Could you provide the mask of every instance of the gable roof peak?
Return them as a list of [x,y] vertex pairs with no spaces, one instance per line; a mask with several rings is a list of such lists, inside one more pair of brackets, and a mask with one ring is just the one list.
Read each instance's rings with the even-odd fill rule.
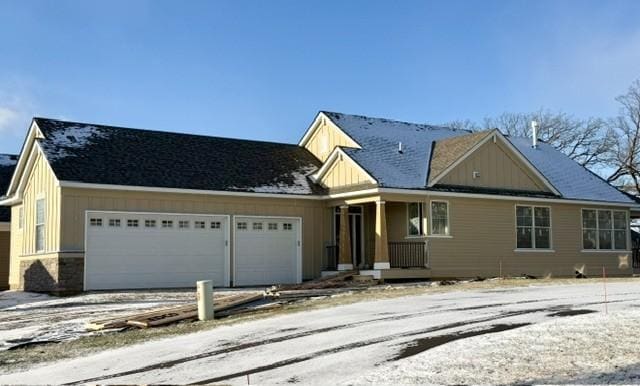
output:
[[[459,129],[441,125],[436,125],[424,123],[418,123],[392,119],[354,114],[351,114],[322,110],[318,113],[323,114],[333,121],[332,122],[342,128],[341,123],[351,124],[356,123],[353,121],[360,121],[359,123],[371,126],[378,125],[388,125],[387,128],[392,128],[388,126],[391,126],[395,129],[403,129],[401,128],[416,130],[420,130],[424,131],[429,130],[447,130],[462,133],[471,133],[471,130]],[[361,127],[366,129],[366,126]]]

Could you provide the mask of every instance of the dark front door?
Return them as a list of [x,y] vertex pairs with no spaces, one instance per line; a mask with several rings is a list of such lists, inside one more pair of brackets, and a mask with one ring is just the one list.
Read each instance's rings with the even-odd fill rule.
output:
[[[349,229],[351,241],[351,251],[354,267],[362,267],[364,262],[363,253],[363,245],[364,241],[363,236],[362,207],[352,206],[349,209]],[[340,245],[340,209],[338,206],[334,215],[334,231],[335,245]]]

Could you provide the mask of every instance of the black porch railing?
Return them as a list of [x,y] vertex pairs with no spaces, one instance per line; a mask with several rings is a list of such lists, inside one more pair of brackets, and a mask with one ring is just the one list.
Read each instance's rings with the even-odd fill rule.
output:
[[418,242],[388,242],[388,249],[391,268],[427,268],[429,263],[428,258],[428,244],[422,240]]
[[638,245],[634,245],[632,249],[632,267],[634,271],[640,271],[640,248]]
[[331,245],[326,247],[326,249],[323,263],[322,270],[331,271],[337,270],[338,264],[338,245]]

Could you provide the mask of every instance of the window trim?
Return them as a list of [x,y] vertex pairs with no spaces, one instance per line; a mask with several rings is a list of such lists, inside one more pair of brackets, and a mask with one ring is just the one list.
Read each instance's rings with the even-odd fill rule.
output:
[[[407,239],[423,238],[427,236],[425,223],[427,219],[425,215],[425,211],[424,209],[425,203],[422,201],[413,201],[411,202],[406,202],[405,209],[406,236],[404,237]],[[419,234],[415,235],[410,234],[410,219],[409,208],[411,204],[419,204],[419,212],[420,220],[419,224],[420,224]]]
[[[514,206],[514,218],[515,240],[515,245],[514,252],[545,252],[549,253],[551,252],[555,252],[553,236],[553,216],[552,207],[548,205],[540,205],[516,203]],[[532,231],[532,248],[522,248],[518,247],[518,237],[517,208],[519,207],[528,207],[532,209],[532,223],[531,227]],[[549,209],[549,248],[536,248],[535,245],[535,208],[545,208]]]
[[[430,200],[429,205],[429,236],[436,238],[452,238],[451,233],[450,208],[450,204],[448,200],[435,199],[437,200]],[[433,231],[433,203],[445,203],[447,210],[446,214],[447,224],[447,233],[443,234],[434,234]]]
[[[43,196],[35,199],[34,206],[34,216],[34,249],[36,253],[41,253],[46,251],[46,200]],[[43,208],[43,215],[42,222],[38,222],[38,202],[42,202]],[[42,227],[42,243],[41,248],[38,248],[38,227]]]
[[[580,210],[580,239],[581,243],[580,248],[580,253],[618,253],[631,252],[630,245],[630,221],[629,210],[616,209],[612,208],[603,208],[581,207]],[[599,236],[600,231],[598,219],[598,211],[610,211],[611,213],[612,229],[611,227],[612,235],[612,249],[600,249]],[[592,249],[584,249],[584,210],[589,211],[596,211],[596,248]],[[625,214],[625,223],[627,226],[625,229],[625,249],[615,249],[615,226],[614,213],[616,212],[621,212]],[[593,229],[592,227],[587,229]]]

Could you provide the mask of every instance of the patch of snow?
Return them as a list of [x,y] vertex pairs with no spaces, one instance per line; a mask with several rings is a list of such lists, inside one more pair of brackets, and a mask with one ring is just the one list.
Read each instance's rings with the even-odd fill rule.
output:
[[91,143],[94,139],[107,137],[107,133],[105,130],[92,125],[80,125],[76,126],[67,126],[51,132],[41,143],[43,148],[47,151],[47,157],[52,161],[64,158],[70,155],[69,150],[80,149]]
[[243,188],[237,187],[231,187],[232,190],[244,190],[257,193],[269,193],[292,194],[311,194],[313,193],[307,176],[318,169],[314,166],[306,166],[297,171],[293,171],[288,175],[283,177],[286,179],[292,179],[294,183],[288,184],[281,182],[270,184],[266,184],[254,187]]
[[0,167],[2,167],[13,166],[17,164],[17,157],[12,155],[0,154]]

